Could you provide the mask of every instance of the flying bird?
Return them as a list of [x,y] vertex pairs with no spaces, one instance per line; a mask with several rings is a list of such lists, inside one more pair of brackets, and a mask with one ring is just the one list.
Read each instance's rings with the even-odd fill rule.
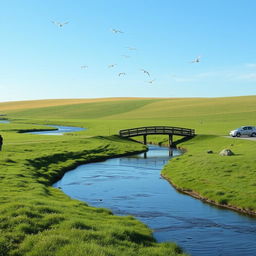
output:
[[147,81],[149,84],[153,84],[153,83],[155,80],[156,79]]
[[201,61],[201,57],[199,56],[192,61],[190,62],[193,63],[199,63]]
[[81,65],[81,69],[85,69],[89,67],[87,65],[83,65],[82,67]]
[[116,66],[118,64],[112,64],[108,65],[108,68],[112,68]]
[[125,33],[123,31],[116,29],[112,29],[112,32],[116,34],[119,33]]
[[124,72],[120,72],[118,75],[118,76],[125,75],[127,74]]
[[122,57],[126,58],[130,58],[130,56],[128,55],[122,55]]
[[147,71],[143,69],[141,69],[141,71],[149,76],[150,76],[150,73]]
[[127,46],[128,50],[133,51],[138,50],[136,48],[132,47],[128,47]]
[[51,22],[59,27],[62,27],[70,22],[63,22],[63,23],[55,21],[53,21]]

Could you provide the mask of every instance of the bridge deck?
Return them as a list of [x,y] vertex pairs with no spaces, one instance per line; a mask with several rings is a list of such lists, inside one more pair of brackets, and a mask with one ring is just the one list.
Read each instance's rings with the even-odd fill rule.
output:
[[119,131],[119,135],[122,137],[131,137],[145,135],[163,134],[170,135],[174,135],[187,136],[191,137],[195,135],[195,130],[193,129],[183,128],[179,127],[159,126],[151,126],[147,127],[141,127],[129,129],[121,130]]

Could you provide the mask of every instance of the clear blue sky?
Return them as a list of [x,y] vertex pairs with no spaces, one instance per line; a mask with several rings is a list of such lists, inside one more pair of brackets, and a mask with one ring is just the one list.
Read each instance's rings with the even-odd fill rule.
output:
[[[0,101],[58,98],[130,97],[205,97],[251,95],[256,95],[256,1],[250,0],[110,0],[0,0]],[[61,28],[50,21],[70,22]],[[198,56],[201,56],[201,63],[189,63]],[[150,79],[140,69],[148,70],[151,75]],[[111,32],[112,28],[122,30],[122,34]],[[126,47],[135,47],[137,51],[131,51]],[[117,76],[121,72],[127,72],[126,76]],[[81,65],[88,65],[87,69],[81,70]],[[107,68],[111,64],[118,64],[113,68]],[[151,79],[155,79],[152,85],[147,82]],[[130,58],[125,58],[121,55],[130,55]]]

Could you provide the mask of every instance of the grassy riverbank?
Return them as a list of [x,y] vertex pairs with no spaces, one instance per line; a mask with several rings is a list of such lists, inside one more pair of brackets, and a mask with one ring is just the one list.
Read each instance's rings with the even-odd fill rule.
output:
[[[256,198],[255,200],[256,184],[255,180],[256,174],[256,160],[255,156],[256,142],[219,137],[219,136],[204,135],[195,137],[195,138],[181,145],[188,150],[185,154],[172,160],[162,171],[162,175],[171,181],[179,190],[201,199],[210,203],[226,207],[246,213],[256,215]],[[219,153],[223,148],[230,148],[236,155],[227,157],[220,156]],[[213,150],[214,154],[207,154],[207,150]]]
[[[187,149],[187,153],[171,161],[162,173],[182,190],[193,191],[222,205],[234,205],[240,208],[252,211],[256,211],[256,202],[253,196],[256,192],[255,175],[256,164],[254,155],[256,142],[246,141],[224,138],[229,130],[242,125],[253,124],[251,120],[256,120],[256,96],[241,97],[202,99],[133,99],[55,100],[1,103],[0,111],[13,121],[9,124],[0,124],[0,129],[4,139],[4,145],[0,160],[0,219],[0,255],[30,256],[49,255],[123,255],[177,255],[180,251],[174,244],[156,243],[152,238],[151,231],[134,218],[113,216],[108,210],[90,207],[83,203],[69,198],[59,190],[49,186],[66,171],[78,164],[143,150],[143,146],[129,141],[123,141],[114,136],[120,129],[150,125],[165,125],[195,128],[199,136],[181,145]],[[30,135],[17,132],[29,129],[41,130],[43,124],[69,125],[89,128],[83,131],[60,136],[50,136]],[[231,148],[237,155],[230,157],[220,157],[217,153],[224,148]],[[166,136],[151,136],[147,140],[157,143],[166,141]],[[207,154],[206,150],[213,150],[215,154]]]
[[1,154],[0,163],[1,167],[0,172],[0,252],[1,256],[13,255],[17,256],[32,255],[40,256],[71,255],[128,255],[178,255],[180,250],[176,245],[167,243],[158,244],[154,240],[149,229],[143,224],[131,217],[120,217],[112,215],[109,210],[91,207],[81,202],[71,199],[60,190],[52,188],[51,184],[62,176],[64,172],[82,163],[99,160],[136,151],[146,150],[143,145],[128,141],[122,141],[116,137],[104,137],[86,138],[82,135],[74,136],[42,136],[5,132],[4,137],[7,142]]

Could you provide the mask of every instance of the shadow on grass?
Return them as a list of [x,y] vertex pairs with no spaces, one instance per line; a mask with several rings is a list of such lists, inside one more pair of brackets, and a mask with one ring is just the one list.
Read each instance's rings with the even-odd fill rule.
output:
[[101,158],[102,153],[106,152],[109,146],[108,144],[104,146],[97,149],[80,151],[78,152],[71,152],[59,153],[33,159],[28,159],[26,160],[29,166],[33,167],[33,175],[37,180],[39,182],[47,185],[51,184],[62,177],[65,172],[76,167],[80,164],[86,163],[90,160],[95,160]]
[[187,136],[177,140],[174,142],[173,141],[172,147],[177,147],[177,145],[183,143],[192,139],[196,137],[196,135],[194,136]]

